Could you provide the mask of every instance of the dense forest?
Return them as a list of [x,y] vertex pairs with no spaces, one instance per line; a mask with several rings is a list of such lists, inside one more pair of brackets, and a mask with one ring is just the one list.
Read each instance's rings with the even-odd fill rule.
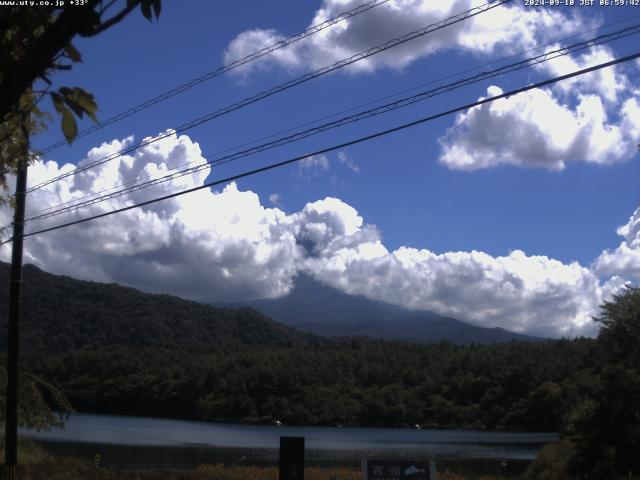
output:
[[[81,281],[69,277],[53,275],[26,265],[21,335],[24,367],[48,385],[60,387],[75,408],[84,412],[131,414],[230,422],[269,423],[278,420],[286,424],[376,426],[413,426],[417,424],[429,427],[559,431],[565,417],[588,387],[595,359],[593,339],[458,345],[445,342],[425,345],[360,338],[327,338],[305,333],[278,323],[251,309],[218,308],[166,295],[154,295],[118,285]],[[8,265],[0,263],[0,305],[6,305]],[[0,341],[4,345],[4,331],[0,328]]]
[[222,422],[269,423],[277,419],[286,424],[308,425],[399,426],[421,425],[440,428],[500,429],[557,431],[566,412],[573,408],[590,381],[594,344],[592,340],[558,341],[467,346],[456,346],[446,343],[427,345],[354,339],[318,346],[271,346],[239,345],[203,350],[161,347],[94,352],[87,351],[27,356],[26,363],[32,372],[59,385],[79,411],[198,419]]
[[[561,476],[536,478],[613,478],[609,473],[625,474],[640,471],[640,349],[640,289],[630,288],[603,306],[599,338],[459,345],[443,342],[428,345],[361,338],[324,338],[285,327],[251,309],[220,309],[163,295],[151,295],[121,286],[82,282],[66,277],[56,277],[29,266],[26,270],[23,334],[21,423],[40,427],[55,422],[45,405],[69,411],[70,404],[80,412],[144,415],[224,422],[275,423],[310,425],[376,426],[560,431],[563,441],[544,450],[534,466],[557,470]],[[0,307],[6,308],[6,285],[0,284]]]
[[[21,325],[21,350],[25,352],[62,352],[82,350],[91,351],[119,348],[133,348],[162,345],[186,347],[204,347],[234,344],[259,345],[304,345],[322,343],[322,338],[296,330],[276,322],[254,310],[246,308],[218,308],[164,294],[153,295],[119,285],[77,280],[70,277],[50,274],[28,264],[23,271],[24,280]],[[9,265],[0,261],[0,312],[6,312],[8,307]],[[0,322],[0,348],[6,349],[6,322]]]

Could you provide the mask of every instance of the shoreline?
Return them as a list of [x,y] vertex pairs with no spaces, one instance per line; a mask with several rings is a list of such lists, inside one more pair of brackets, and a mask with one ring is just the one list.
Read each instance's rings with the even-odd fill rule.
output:
[[379,449],[398,450],[414,449],[426,450],[433,454],[468,455],[470,451],[474,456],[516,458],[532,458],[544,445],[558,440],[558,434],[553,432],[533,432],[432,429],[407,429],[372,427],[352,427],[252,425],[181,420],[155,417],[143,417],[97,414],[75,414],[68,417],[64,428],[47,431],[20,430],[20,435],[42,441],[58,441],[138,446],[179,447],[278,448],[280,436],[305,437],[307,448],[322,450],[375,450]]
[[333,424],[278,424],[273,421],[266,422],[234,421],[211,421],[192,418],[173,416],[163,416],[121,413],[107,413],[90,410],[84,410],[64,415],[65,421],[75,417],[88,417],[108,419],[115,418],[137,421],[141,420],[165,422],[172,422],[196,425],[207,425],[224,428],[263,428],[298,429],[338,430],[402,431],[411,432],[422,431],[440,433],[478,434],[482,435],[487,434],[523,436],[557,437],[559,433],[555,431],[533,430],[503,429],[498,428],[492,429],[473,428],[453,425],[444,426],[424,424],[418,426],[412,425],[393,426],[387,425],[355,425]]

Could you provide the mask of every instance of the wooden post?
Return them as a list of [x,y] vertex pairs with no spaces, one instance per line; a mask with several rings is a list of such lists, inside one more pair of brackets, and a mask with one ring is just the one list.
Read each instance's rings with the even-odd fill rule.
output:
[[280,437],[279,468],[279,480],[304,480],[304,437]]
[[5,422],[5,480],[15,480],[16,476],[17,456],[18,391],[18,365],[19,327],[21,296],[24,222],[29,144],[29,137],[27,125],[23,123],[22,128],[25,143],[23,155],[18,162],[18,169],[16,181],[15,206],[13,228],[11,271],[9,299],[9,315],[8,330],[6,403]]

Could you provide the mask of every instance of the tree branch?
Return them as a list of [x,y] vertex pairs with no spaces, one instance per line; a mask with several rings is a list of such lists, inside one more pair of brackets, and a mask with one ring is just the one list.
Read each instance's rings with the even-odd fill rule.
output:
[[[30,45],[29,54],[23,56],[12,64],[7,65],[0,83],[0,122],[4,121],[6,117],[19,102],[21,96],[34,83],[36,79],[45,75],[47,69],[51,67],[53,59],[71,40],[77,32],[79,20],[75,8],[70,8],[63,11],[47,28],[45,32]],[[95,0],[86,6],[93,9],[96,4]]]
[[[45,32],[30,45],[28,54],[6,66],[4,74],[0,79],[0,123],[4,121],[6,117],[18,103],[21,96],[39,78],[44,77],[48,69],[53,67],[54,59],[71,41],[75,35],[82,33],[86,37],[91,37],[102,32],[121,21],[134,9],[140,4],[140,0],[129,1],[127,6],[108,20],[87,31],[87,10],[72,8],[64,9],[51,24],[47,27]],[[101,0],[89,0],[88,4],[83,8],[90,9],[89,13],[94,12]]]
[[123,20],[126,16],[138,6],[140,2],[138,0],[133,2],[117,14],[112,17],[108,20],[102,22],[93,29],[91,31],[81,34],[81,36],[86,37],[92,37],[104,31]]
[[102,5],[101,3],[101,9],[100,14],[102,15],[110,8],[115,4],[117,0],[111,0],[106,5]]

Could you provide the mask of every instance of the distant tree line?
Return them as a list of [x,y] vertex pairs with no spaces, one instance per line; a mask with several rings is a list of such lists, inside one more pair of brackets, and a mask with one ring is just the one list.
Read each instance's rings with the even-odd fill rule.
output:
[[587,339],[527,343],[515,342],[505,344],[460,346],[443,343],[430,345],[353,339],[319,346],[261,346],[237,345],[208,349],[186,349],[173,347],[121,348],[111,351],[87,351],[29,356],[26,360],[30,370],[60,386],[79,411],[184,418],[222,422],[269,423],[278,420],[286,424],[307,425],[380,426],[398,427],[419,425],[434,428],[504,429],[536,431],[559,431],[565,417],[578,403],[590,385],[595,342]]

